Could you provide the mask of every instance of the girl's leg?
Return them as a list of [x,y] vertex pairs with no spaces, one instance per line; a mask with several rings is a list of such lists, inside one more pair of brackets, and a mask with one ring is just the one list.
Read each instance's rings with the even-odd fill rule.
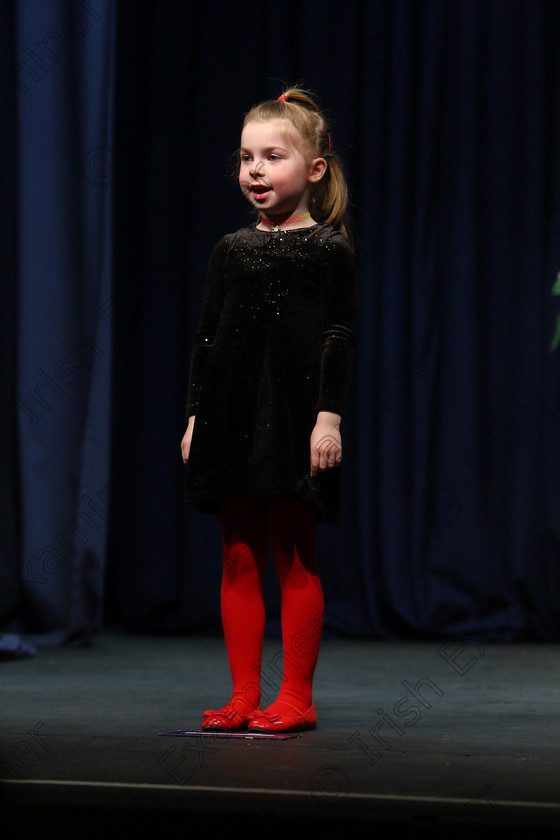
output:
[[222,506],[218,514],[223,543],[223,572],[221,590],[221,614],[226,646],[233,684],[232,698],[224,709],[203,713],[203,728],[233,729],[242,727],[260,703],[260,674],[265,618],[262,582],[269,551],[265,500],[256,498],[228,499]]
[[316,535],[317,515],[315,507],[311,503],[290,497],[269,497],[268,502],[268,517],[273,556],[278,575],[281,594],[281,610],[283,645],[283,680],[277,700],[265,710],[267,717],[279,716],[283,721],[297,725],[297,715],[304,715],[303,723],[313,725],[316,719],[312,699],[312,684],[319,653],[322,632],[324,603],[322,589],[317,570],[316,547]]

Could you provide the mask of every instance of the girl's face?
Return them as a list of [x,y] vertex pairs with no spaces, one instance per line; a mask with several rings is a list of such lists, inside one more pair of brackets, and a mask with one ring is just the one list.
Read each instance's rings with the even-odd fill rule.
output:
[[321,158],[311,160],[304,154],[302,140],[290,121],[285,119],[273,119],[265,121],[251,121],[243,129],[241,139],[239,181],[242,192],[252,204],[269,217],[294,215],[308,211],[308,187],[323,176],[327,163]]

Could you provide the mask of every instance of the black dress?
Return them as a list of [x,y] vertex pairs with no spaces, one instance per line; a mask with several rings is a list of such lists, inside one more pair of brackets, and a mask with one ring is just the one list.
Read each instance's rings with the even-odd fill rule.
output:
[[289,495],[312,501],[318,509],[318,521],[339,524],[341,467],[330,468],[310,478],[310,436],[321,409],[345,415],[353,362],[358,300],[357,281],[353,252],[345,237],[329,225],[319,224],[312,227],[278,232],[262,231],[252,226],[224,236],[215,248],[210,261],[204,299],[189,369],[187,415],[196,415],[185,479],[185,500],[202,513],[216,513],[224,499],[244,496]]

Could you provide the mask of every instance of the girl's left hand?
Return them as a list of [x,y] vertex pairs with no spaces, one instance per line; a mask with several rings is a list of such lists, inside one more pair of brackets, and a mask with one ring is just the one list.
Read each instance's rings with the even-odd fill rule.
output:
[[311,466],[310,477],[315,477],[318,473],[330,468],[340,465],[342,458],[342,446],[340,430],[341,416],[330,412],[319,412],[316,424],[312,432],[310,440]]

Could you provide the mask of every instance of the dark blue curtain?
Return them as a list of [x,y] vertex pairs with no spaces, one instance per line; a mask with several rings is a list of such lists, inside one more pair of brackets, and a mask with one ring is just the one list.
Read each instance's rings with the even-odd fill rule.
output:
[[[18,119],[1,141],[13,164],[1,169],[18,204],[2,195],[14,234],[3,253],[9,315],[2,341],[7,406],[17,404],[17,428],[6,419],[2,578],[5,645],[89,640],[104,624],[139,632],[219,632],[220,539],[216,520],[183,507],[180,456],[187,367],[203,294],[207,260],[218,239],[250,218],[230,172],[243,112],[264,97],[278,95],[284,82],[299,82],[317,93],[334,121],[333,139],[346,164],[361,291],[361,320],[350,411],[344,421],[343,514],[341,526],[320,526],[319,551],[326,598],[326,633],[361,637],[514,640],[557,640],[560,636],[560,356],[550,350],[560,300],[550,293],[559,267],[560,130],[558,125],[560,5],[546,0],[453,0],[285,3],[275,15],[241,9],[237,3],[21,2],[5,5],[1,60],[16,82]],[[266,580],[270,632],[278,632],[278,593],[271,569]],[[4,84],[2,110],[15,116],[16,98]]]
[[[16,334],[15,325],[17,302],[16,185],[16,99],[14,85],[4,84],[0,86],[0,119],[3,129],[0,134],[0,251],[2,262],[0,277],[2,297],[0,309],[0,357],[2,368],[0,380],[0,463],[1,467],[0,488],[0,619],[2,623],[17,609],[20,597],[18,479],[16,443],[17,437],[16,394]],[[0,51],[0,78],[9,80],[15,61],[15,45],[13,39],[4,39]],[[13,33],[15,28],[14,8],[8,4],[0,5],[0,33]],[[24,649],[19,639],[2,634],[0,638],[0,655],[7,655]]]
[[10,452],[17,447],[17,576],[13,578],[15,548],[9,542],[5,579],[10,598],[5,600],[7,648],[86,641],[102,627],[104,573],[110,485],[110,438],[112,250],[112,140],[115,34],[115,3],[23,0],[12,5],[11,28],[1,33],[6,44],[13,43],[11,71],[6,75],[6,89],[13,88],[16,119],[11,121],[11,158],[14,162],[12,218],[17,249],[17,268],[10,298],[16,298],[9,361],[13,382],[17,421]]

